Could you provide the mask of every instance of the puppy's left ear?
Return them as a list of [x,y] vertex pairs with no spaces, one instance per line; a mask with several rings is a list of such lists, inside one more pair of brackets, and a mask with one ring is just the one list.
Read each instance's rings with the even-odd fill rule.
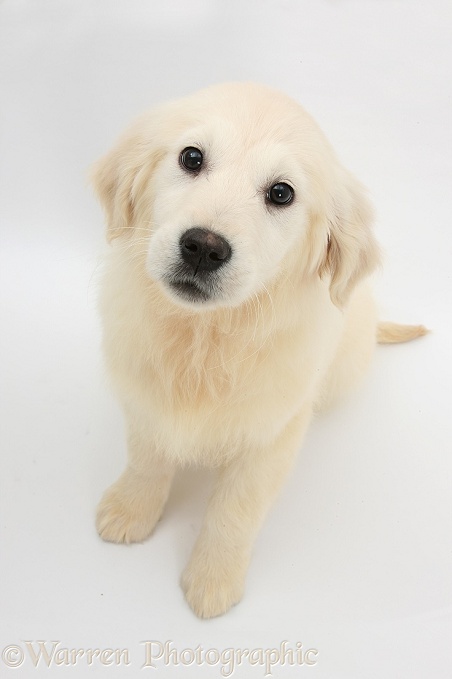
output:
[[342,185],[340,191],[334,196],[332,208],[328,217],[328,242],[319,269],[320,275],[330,274],[330,294],[332,302],[339,308],[344,308],[353,289],[360,280],[368,275],[377,268],[380,262],[380,251],[372,232],[373,210],[362,186],[350,175],[346,173],[345,181]]

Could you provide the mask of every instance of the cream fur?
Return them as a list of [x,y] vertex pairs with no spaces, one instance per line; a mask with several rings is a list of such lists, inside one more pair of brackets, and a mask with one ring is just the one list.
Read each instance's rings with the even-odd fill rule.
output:
[[[106,212],[111,249],[107,257],[100,301],[107,366],[124,409],[128,430],[129,463],[125,472],[104,496],[98,509],[97,528],[103,539],[118,542],[141,541],[150,535],[163,510],[175,469],[180,465],[201,464],[218,467],[218,476],[200,535],[181,581],[189,604],[202,618],[222,614],[241,598],[253,541],[266,513],[291,467],[315,408],[326,406],[360,378],[371,358],[376,340],[376,310],[365,280],[380,260],[371,228],[371,211],[362,187],[340,164],[315,122],[293,100],[266,88],[246,83],[214,86],[187,98],[166,105],[141,117],[93,170],[93,183]],[[179,235],[192,226],[203,226],[223,234],[232,245],[232,261],[220,269],[216,296],[202,305],[179,300],[165,284],[165,275],[177,259]],[[198,177],[188,176],[179,165],[179,153],[186,146],[200,147],[209,161]],[[289,181],[296,191],[293,205],[269,208],[264,191],[275,181]]]

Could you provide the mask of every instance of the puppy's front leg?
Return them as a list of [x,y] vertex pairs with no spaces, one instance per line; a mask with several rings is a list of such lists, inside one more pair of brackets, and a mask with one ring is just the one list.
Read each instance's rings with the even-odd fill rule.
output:
[[270,446],[246,452],[221,470],[208,506],[202,529],[188,564],[182,576],[182,585],[189,605],[199,617],[208,618],[223,614],[241,599],[252,547],[255,537],[266,512],[274,499],[289,471],[311,417],[311,407],[293,419],[277,440]]
[[169,493],[174,474],[174,466],[154,452],[152,444],[137,427],[129,424],[128,449],[128,466],[116,482],[106,491],[99,504],[97,512],[96,525],[99,534],[104,540],[119,543],[141,542],[151,534],[161,515]]

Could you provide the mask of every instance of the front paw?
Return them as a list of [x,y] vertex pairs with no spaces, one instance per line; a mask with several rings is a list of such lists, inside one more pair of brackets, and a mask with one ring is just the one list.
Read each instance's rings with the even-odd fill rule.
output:
[[237,562],[234,564],[207,557],[205,558],[193,556],[183,573],[181,583],[187,601],[195,614],[201,618],[210,618],[224,614],[234,605],[240,601],[243,595],[245,575],[243,565]]
[[97,509],[96,528],[101,538],[106,541],[118,543],[124,543],[141,542],[151,534],[161,514],[162,507],[153,506],[147,499],[140,499],[139,494],[132,499],[127,493],[121,492],[121,488],[114,484],[104,495]]

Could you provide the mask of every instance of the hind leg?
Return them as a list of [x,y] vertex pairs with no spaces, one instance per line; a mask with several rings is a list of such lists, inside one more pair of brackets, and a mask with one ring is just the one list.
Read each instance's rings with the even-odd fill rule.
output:
[[345,317],[344,331],[333,360],[327,372],[320,389],[314,406],[317,411],[327,409],[357,384],[364,375],[372,359],[376,343],[377,321],[377,308],[368,285],[356,289],[344,313]]

